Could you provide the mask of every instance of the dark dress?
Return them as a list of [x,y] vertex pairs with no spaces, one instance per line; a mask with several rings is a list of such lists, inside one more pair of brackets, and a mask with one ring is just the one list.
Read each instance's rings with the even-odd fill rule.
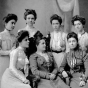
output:
[[55,77],[57,78],[53,80],[50,80],[50,75],[49,77],[50,73],[51,73],[55,74],[56,76],[58,72],[56,63],[55,62],[53,58],[53,55],[51,53],[47,53],[49,58],[49,61],[47,62],[44,57],[36,53],[30,56],[30,64],[31,70],[33,74],[40,77],[40,82],[38,84],[38,88],[69,88],[69,86],[68,86],[63,82],[59,76]]
[[[86,85],[81,87],[80,84],[80,83],[82,79],[80,79],[81,77],[85,78],[86,76],[87,79],[88,75],[88,54],[87,54],[83,51],[79,49],[80,50],[72,51],[71,51],[66,54],[61,66],[60,65],[60,70],[61,72],[66,69],[64,69],[67,63],[70,68],[70,73],[69,71],[70,76],[72,76],[70,84],[71,88],[88,88],[88,84],[86,81]],[[85,77],[83,76],[85,75]]]

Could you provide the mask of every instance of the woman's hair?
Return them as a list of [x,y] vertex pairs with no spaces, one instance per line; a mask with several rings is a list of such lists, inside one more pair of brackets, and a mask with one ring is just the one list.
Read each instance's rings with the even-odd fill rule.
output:
[[44,39],[43,34],[39,31],[38,30],[34,36],[35,43],[38,47],[40,40]]
[[85,25],[86,21],[84,17],[78,15],[74,15],[76,16],[72,17],[72,21],[71,19],[72,25],[74,25],[74,21],[79,21],[83,24],[81,25]]
[[18,43],[22,42],[22,41],[25,37],[29,37],[29,35],[28,31],[24,30],[22,30],[18,32],[17,39]]
[[56,14],[55,14],[51,16],[50,19],[50,21],[51,25],[53,20],[58,20],[58,21],[60,24],[60,26],[62,22],[62,18]]
[[31,9],[25,9],[24,18],[26,20],[27,15],[31,15],[30,14],[34,15],[34,19],[36,20],[37,19],[37,15],[35,10]]
[[68,32],[67,39],[67,40],[71,38],[75,38],[77,42],[77,45],[75,49],[78,49],[79,48],[78,39],[78,35],[74,32],[70,32],[69,34]]
[[13,14],[9,14],[3,18],[4,22],[7,23],[11,20],[15,20],[17,23],[18,18],[17,15]]

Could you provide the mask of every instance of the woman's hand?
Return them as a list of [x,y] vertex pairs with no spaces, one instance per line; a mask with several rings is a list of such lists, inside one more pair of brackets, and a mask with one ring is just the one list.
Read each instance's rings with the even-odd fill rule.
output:
[[66,71],[64,71],[63,70],[62,75],[64,78],[68,77],[68,75]]
[[79,87],[80,85],[80,87],[85,86],[85,81],[80,81]]
[[29,80],[27,79],[22,83],[26,84],[30,84]]
[[56,75],[51,73],[50,74],[50,79],[53,80],[55,79]]

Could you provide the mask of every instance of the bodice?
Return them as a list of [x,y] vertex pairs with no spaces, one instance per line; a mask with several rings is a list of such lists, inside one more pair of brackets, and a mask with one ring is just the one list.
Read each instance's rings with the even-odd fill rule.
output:
[[9,31],[4,30],[4,31],[0,33],[0,45],[2,50],[10,50],[15,42],[15,38],[16,39],[14,35],[12,35],[9,33],[7,32]]

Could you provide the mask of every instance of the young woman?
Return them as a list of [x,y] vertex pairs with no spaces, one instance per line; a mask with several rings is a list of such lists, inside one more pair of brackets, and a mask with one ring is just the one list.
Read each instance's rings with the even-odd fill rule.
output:
[[[29,32],[30,44],[29,44],[29,47],[30,49],[28,49],[27,54],[28,55],[28,58],[30,55],[36,51],[36,48],[35,48],[35,43],[34,43],[34,35],[36,35],[36,33],[40,33],[40,31],[34,27],[35,22],[37,18],[37,14],[36,14],[36,11],[32,9],[26,9],[25,13],[24,13],[24,18],[26,22],[26,27],[19,30],[18,30],[18,33],[20,30],[27,30]],[[30,51],[31,50],[31,51]]]
[[71,77],[70,80],[70,84],[71,88],[88,88],[88,80],[87,82],[88,78],[88,54],[84,51],[81,50],[78,43],[78,37],[76,33],[72,32],[67,35],[67,40],[70,50],[70,52],[66,53],[65,57],[60,67],[60,71],[62,72],[62,76],[65,78],[69,77],[69,76],[65,70],[64,67],[65,69],[66,64],[68,64],[70,68],[70,72],[69,73]]
[[17,21],[18,20],[17,15],[13,14],[9,14],[3,18],[4,22],[4,27],[5,27],[3,32],[0,32],[0,82],[1,80],[2,75],[5,70],[5,69],[9,67],[9,62],[10,60],[9,55],[11,50],[14,45],[16,38],[12,33],[13,29],[14,31],[15,25]]
[[88,33],[86,31],[85,33],[84,26],[86,22],[85,18],[78,15],[74,16],[72,19],[72,23],[78,35],[79,43],[79,44],[82,49],[83,50],[88,51],[88,41],[87,43],[88,39]]
[[9,68],[7,68],[2,77],[1,84],[1,88],[31,88],[29,84],[30,83],[29,80],[26,79],[26,78],[28,75],[28,66],[29,62],[25,53],[26,48],[30,47],[29,46],[29,38],[28,40],[29,36],[29,35],[27,31],[23,31],[23,30],[18,33],[17,41],[18,39],[18,44],[19,44],[17,48],[11,51],[10,56],[10,61]]
[[66,52],[66,33],[63,32],[61,28],[62,18],[56,14],[55,14],[51,16],[50,21],[51,24],[54,31],[50,33],[50,48],[53,53],[53,55],[58,66],[58,68],[59,68],[62,62],[64,55],[65,50]]
[[39,36],[37,40],[36,38],[36,46],[37,50],[36,53],[35,53],[32,55],[31,55],[29,60],[32,73],[36,76],[39,76],[40,78],[40,80],[38,84],[38,88],[61,88],[59,87],[64,88],[68,88],[70,87],[66,85],[60,78],[61,77],[56,76],[58,75],[58,69],[56,64],[54,60],[54,58],[52,54],[53,53],[47,52],[46,51],[46,46],[45,39],[41,37],[39,39]]

